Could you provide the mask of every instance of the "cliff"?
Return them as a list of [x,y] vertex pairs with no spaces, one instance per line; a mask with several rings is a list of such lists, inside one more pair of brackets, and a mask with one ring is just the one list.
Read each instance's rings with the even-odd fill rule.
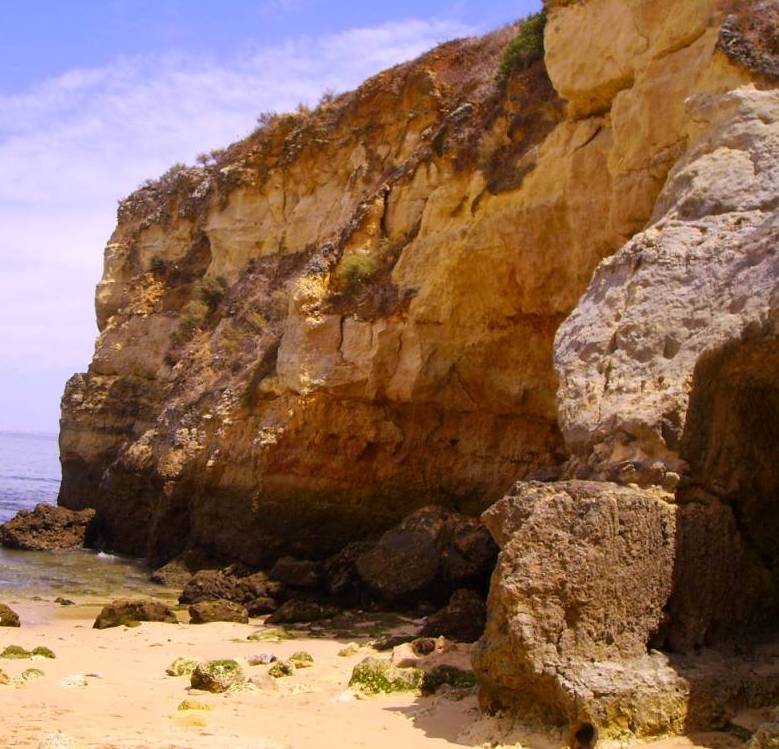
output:
[[[317,558],[386,528],[422,504],[441,503],[474,514],[492,504],[517,478],[558,475],[572,454],[582,457],[603,430],[593,417],[595,396],[556,399],[579,383],[563,353],[553,354],[555,335],[586,290],[596,268],[659,216],[658,199],[671,173],[709,125],[687,106],[741,88],[770,88],[773,60],[755,40],[763,32],[746,15],[728,16],[711,0],[549,2],[544,59],[518,66],[499,83],[504,49],[519,31],[513,26],[481,38],[452,41],[308,112],[269,117],[257,131],[198,168],[178,168],[139,189],[121,204],[95,299],[100,333],[89,371],[72,377],[64,393],[60,442],[63,480],[59,503],[73,509],[95,507],[103,546],[164,561],[191,547],[259,566],[286,552]],[[568,323],[575,361],[599,360],[600,354]]]
[[[483,580],[495,549],[477,521],[428,507],[367,550],[353,540],[376,536],[422,505],[438,504],[482,517],[500,549],[474,665],[485,710],[513,710],[525,721],[558,730],[568,746],[728,725],[736,710],[779,700],[779,531],[777,524],[779,417],[779,267],[777,263],[779,172],[779,5],[769,0],[548,0],[545,15],[481,38],[452,41],[308,112],[265,117],[256,132],[195,168],[177,167],[123,201],[97,292],[98,342],[89,371],[71,378],[62,401],[62,506],[97,510],[91,531],[103,546],[164,562],[186,551],[266,567],[284,553],[313,560],[338,552],[324,567],[358,574],[400,601],[418,576],[414,591],[446,598],[440,581]],[[230,575],[210,571],[187,585],[226,585]],[[449,605],[467,600],[483,619],[479,598],[460,590]]]

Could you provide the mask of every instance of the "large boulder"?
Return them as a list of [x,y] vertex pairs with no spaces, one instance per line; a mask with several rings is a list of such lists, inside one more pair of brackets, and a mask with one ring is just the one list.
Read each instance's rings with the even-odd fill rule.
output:
[[75,511],[61,507],[40,503],[31,511],[20,510],[15,517],[0,526],[0,544],[7,547],[21,550],[44,551],[75,549],[85,545],[90,524],[95,516],[95,511],[91,509]]
[[179,623],[175,612],[162,602],[151,600],[140,600],[119,599],[104,607],[94,622],[93,629],[103,629],[126,625],[133,625],[139,622],[161,622],[174,624]]
[[0,603],[0,627],[20,627],[20,619],[17,613],[5,604]]
[[248,623],[248,610],[242,605],[231,601],[223,600],[216,600],[212,601],[203,601],[193,604],[189,607],[190,621],[194,624],[202,624],[214,622],[229,622]]
[[401,524],[385,533],[374,547],[360,556],[356,563],[359,574],[366,585],[383,599],[392,602],[408,602],[426,597],[446,600],[455,589],[466,586],[484,588],[494,567],[497,549],[485,526],[479,520],[436,506],[427,506],[411,514]]
[[[487,627],[474,655],[474,666],[481,687],[480,700],[487,709],[509,708],[526,715],[544,715],[550,721],[577,731],[577,726],[587,724],[603,732],[603,703],[597,691],[582,693],[581,680],[586,663],[635,661],[646,655],[648,643],[663,623],[664,607],[672,590],[675,544],[675,511],[670,496],[655,490],[640,490],[604,483],[573,481],[550,484],[518,483],[511,494],[494,505],[482,517],[502,548],[489,594]],[[651,722],[651,701],[647,696],[641,704],[648,710],[645,722]],[[636,698],[632,686],[625,699]],[[578,680],[574,690],[571,680]]]

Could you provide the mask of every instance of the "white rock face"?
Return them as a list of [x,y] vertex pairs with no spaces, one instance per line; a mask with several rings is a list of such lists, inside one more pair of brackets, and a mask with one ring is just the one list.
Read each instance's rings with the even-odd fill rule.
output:
[[672,484],[685,467],[679,456],[679,441],[684,428],[694,370],[703,356],[727,344],[757,336],[773,336],[779,329],[779,258],[776,253],[779,236],[779,92],[744,87],[723,95],[701,96],[688,101],[693,144],[670,174],[650,227],[627,243],[616,255],[602,262],[581,302],[556,334],[555,364],[560,380],[558,398],[562,431],[574,455],[573,468],[588,464],[588,475],[618,478],[619,471],[629,471],[621,479]]

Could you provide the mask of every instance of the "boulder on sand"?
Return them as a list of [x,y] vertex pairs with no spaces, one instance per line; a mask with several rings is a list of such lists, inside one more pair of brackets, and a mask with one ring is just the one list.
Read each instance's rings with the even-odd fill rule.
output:
[[93,628],[102,629],[126,625],[132,625],[141,622],[160,622],[176,624],[178,620],[174,612],[166,605],[158,601],[150,600],[138,600],[120,599],[106,605],[96,619]]
[[18,614],[5,604],[0,603],[0,627],[20,627],[20,620]]
[[248,614],[247,610],[243,605],[229,601],[221,599],[212,601],[203,601],[193,604],[189,607],[190,621],[194,624],[202,624],[214,622],[229,622],[248,623]]

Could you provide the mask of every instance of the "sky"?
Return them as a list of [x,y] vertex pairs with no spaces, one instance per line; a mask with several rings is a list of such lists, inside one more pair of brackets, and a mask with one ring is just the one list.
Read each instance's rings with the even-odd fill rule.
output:
[[313,105],[324,90],[347,91],[384,68],[417,55],[446,39],[485,32],[540,9],[541,0],[395,0],[390,3],[353,3],[334,0],[2,0],[0,10],[0,430],[54,434],[58,430],[59,401],[68,376],[87,369],[95,340],[94,289],[102,270],[102,251],[115,223],[116,203],[147,178],[159,175],[174,162],[194,163],[196,154],[231,143],[251,132],[261,111],[289,111],[302,101]]

